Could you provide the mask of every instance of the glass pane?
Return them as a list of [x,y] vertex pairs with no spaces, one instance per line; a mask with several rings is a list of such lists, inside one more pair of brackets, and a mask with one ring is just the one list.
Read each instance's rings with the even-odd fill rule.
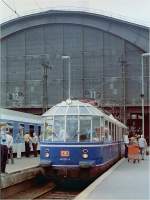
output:
[[52,131],[53,121],[53,117],[49,117],[48,119],[47,117],[44,123],[44,139],[50,141],[52,141],[52,136],[53,138]]
[[56,107],[59,109],[56,110],[55,115],[65,115],[66,113],[66,109],[68,108],[64,106],[62,107]]
[[93,117],[93,122],[92,120],[93,124],[92,123],[93,127],[91,128],[93,128],[92,133],[92,140],[96,142],[100,141],[100,117]]
[[70,107],[69,108],[67,112],[67,115],[78,115],[78,107],[72,106]]
[[98,112],[94,112],[94,108],[89,106],[88,108],[89,112],[89,114],[94,115],[98,114],[96,113]]
[[105,126],[104,125],[104,117],[101,117],[101,127]]
[[18,123],[18,128],[19,130],[17,134],[16,133],[16,137],[14,141],[16,143],[23,143],[24,139],[23,141],[23,137],[25,133],[25,128],[24,130],[25,126],[24,124],[20,123],[19,125]]
[[80,139],[81,143],[83,141],[90,141],[91,127],[91,117],[85,116],[84,117],[80,117]]
[[86,107],[82,106],[80,106],[79,109],[79,114],[82,115],[89,115],[90,114]]
[[78,117],[76,116],[67,116],[66,127],[66,140],[69,141],[77,141],[78,126]]
[[112,122],[112,140],[115,141],[115,135],[114,128],[114,124]]
[[64,141],[65,135],[65,116],[54,116],[54,124],[53,139],[55,141]]
[[52,115],[54,115],[58,108],[57,106],[53,107],[47,112],[50,113]]

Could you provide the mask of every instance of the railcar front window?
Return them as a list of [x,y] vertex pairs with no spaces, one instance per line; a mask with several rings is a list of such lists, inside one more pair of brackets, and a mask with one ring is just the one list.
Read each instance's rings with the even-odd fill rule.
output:
[[83,141],[90,141],[91,129],[91,117],[85,116],[81,117],[83,116],[80,116],[80,139],[81,143]]
[[54,116],[54,126],[53,137],[53,141],[64,141],[65,139],[65,116]]
[[78,127],[78,117],[76,116],[67,116],[66,123],[66,141],[77,141]]

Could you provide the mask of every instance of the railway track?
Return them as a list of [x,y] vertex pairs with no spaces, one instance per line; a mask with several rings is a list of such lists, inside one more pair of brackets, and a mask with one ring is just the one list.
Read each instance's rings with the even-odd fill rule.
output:
[[75,198],[78,193],[79,195],[79,191],[71,191],[67,190],[69,191],[66,190],[66,191],[62,189],[55,187],[57,188],[52,189],[52,190],[42,195],[35,199],[44,199],[55,200],[53,199],[57,200],[55,199],[59,200],[57,199],[62,200],[71,200]]
[[49,181],[42,184],[35,182],[35,180],[30,180],[30,182],[21,183],[9,188],[8,187],[6,192],[2,191],[3,195],[2,194],[2,199],[26,199],[30,200],[35,199],[49,199],[71,200],[82,190],[74,190],[64,189],[57,186],[53,182]]

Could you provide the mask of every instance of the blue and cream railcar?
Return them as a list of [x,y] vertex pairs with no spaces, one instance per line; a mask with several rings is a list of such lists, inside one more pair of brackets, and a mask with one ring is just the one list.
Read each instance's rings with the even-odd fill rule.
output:
[[[32,134],[35,131],[40,137],[41,130],[42,120],[41,116],[34,115],[32,114],[15,111],[7,109],[0,108],[0,122],[5,122],[7,125],[7,129],[9,129],[9,132],[12,134],[14,143],[13,146],[13,151],[15,154],[16,150],[16,146],[17,142],[18,142],[22,143],[21,150],[21,152],[24,152],[25,150],[23,136],[26,132],[28,132]],[[20,141],[17,141],[16,138],[19,131],[22,131],[22,138],[20,138]],[[39,147],[38,148],[39,150]]]
[[94,178],[103,172],[107,168],[120,158],[122,153],[123,139],[123,135],[126,131],[126,126],[116,119],[111,115],[110,116],[90,104],[81,102],[77,100],[68,100],[56,105],[49,110],[43,114],[44,128],[43,134],[43,138],[40,145],[41,154],[40,161],[42,166],[47,166],[55,176],[61,178],[65,177],[66,178],[90,179]]

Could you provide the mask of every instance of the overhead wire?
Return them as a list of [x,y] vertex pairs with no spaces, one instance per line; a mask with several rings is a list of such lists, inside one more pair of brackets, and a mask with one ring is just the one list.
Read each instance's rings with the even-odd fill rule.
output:
[[5,6],[6,6],[19,17],[20,17],[19,13],[10,6],[6,1],[2,0],[1,0]]

